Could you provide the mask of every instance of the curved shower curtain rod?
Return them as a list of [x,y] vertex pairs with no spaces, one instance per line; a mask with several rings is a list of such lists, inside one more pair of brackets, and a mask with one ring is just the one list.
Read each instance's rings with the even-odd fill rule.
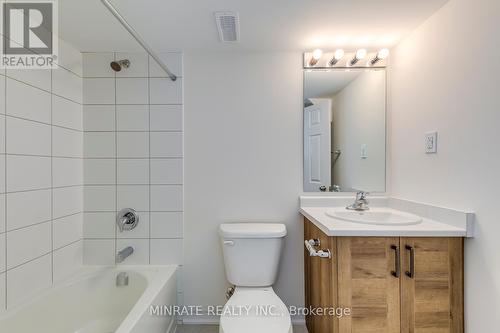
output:
[[115,17],[121,24],[134,38],[146,51],[158,64],[168,75],[171,80],[174,81],[177,79],[177,76],[172,73],[164,63],[156,54],[146,43],[132,26],[130,26],[124,18],[110,2],[109,0],[100,0],[105,6]]

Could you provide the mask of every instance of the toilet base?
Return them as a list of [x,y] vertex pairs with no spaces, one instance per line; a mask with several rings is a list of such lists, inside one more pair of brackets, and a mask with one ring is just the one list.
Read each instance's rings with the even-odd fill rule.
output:
[[219,333],[293,333],[290,315],[286,306],[276,294],[272,287],[236,287],[234,294],[225,305],[223,313],[220,320]]

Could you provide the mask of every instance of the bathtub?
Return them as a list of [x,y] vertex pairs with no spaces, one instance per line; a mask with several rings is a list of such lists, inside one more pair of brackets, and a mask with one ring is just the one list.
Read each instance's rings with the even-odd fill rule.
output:
[[[150,313],[150,306],[175,306],[177,297],[176,266],[121,266],[117,267],[84,267],[75,277],[54,286],[21,306],[9,310],[0,317],[0,333],[160,333],[173,333],[176,328],[176,319],[172,316],[165,315],[159,316]],[[121,272],[126,272],[130,278],[127,286],[116,286],[116,276]]]

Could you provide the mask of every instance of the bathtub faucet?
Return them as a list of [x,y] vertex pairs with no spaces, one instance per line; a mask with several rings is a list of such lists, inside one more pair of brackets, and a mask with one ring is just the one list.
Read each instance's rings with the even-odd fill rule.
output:
[[116,257],[116,261],[117,263],[121,263],[128,257],[133,254],[134,250],[134,248],[130,246],[128,246],[117,253]]

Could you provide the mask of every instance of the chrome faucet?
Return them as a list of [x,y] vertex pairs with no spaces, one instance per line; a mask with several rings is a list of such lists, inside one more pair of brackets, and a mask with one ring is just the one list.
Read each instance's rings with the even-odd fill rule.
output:
[[330,187],[331,188],[330,192],[341,192],[341,189],[340,185],[335,184]]
[[139,222],[139,216],[135,210],[130,208],[124,208],[118,213],[116,218],[116,222],[119,228],[120,232],[133,230],[137,225]]
[[368,206],[369,202],[366,197],[370,194],[368,192],[360,191],[358,193],[357,191],[355,202],[351,205],[346,207],[346,209],[351,210],[359,211],[363,211],[370,210]]
[[117,253],[116,258],[116,263],[121,263],[128,257],[133,254],[134,250],[134,248],[130,246],[128,246]]

